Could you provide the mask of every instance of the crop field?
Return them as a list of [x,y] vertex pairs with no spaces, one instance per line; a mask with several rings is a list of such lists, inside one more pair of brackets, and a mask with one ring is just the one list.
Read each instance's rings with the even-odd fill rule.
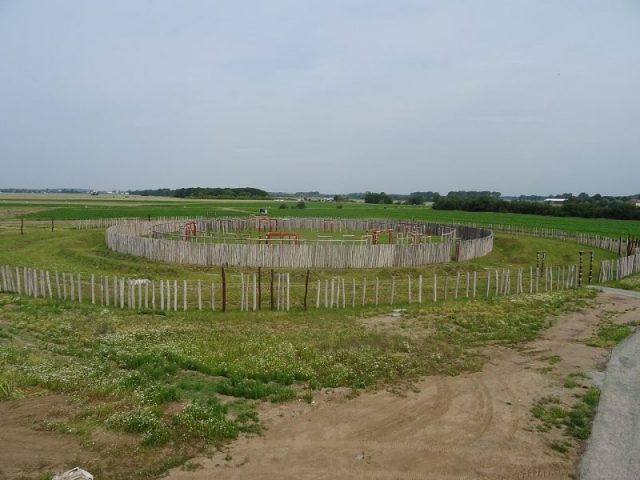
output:
[[[417,390],[426,377],[440,384],[454,377],[462,381],[495,365],[493,355],[520,355],[514,365],[526,361],[528,346],[556,324],[557,318],[575,315],[597,304],[595,291],[581,288],[530,295],[459,299],[436,303],[415,304],[398,295],[395,312],[388,305],[309,310],[239,312],[123,310],[111,307],[25,297],[0,292],[0,479],[42,480],[65,467],[81,465],[100,479],[154,479],[166,474],[185,475],[202,467],[197,455],[207,458],[223,452],[239,438],[269,437],[270,428],[277,429],[279,418],[294,418],[293,411],[318,408],[336,391],[347,405],[383,391],[400,401]],[[15,197],[0,201],[0,263],[96,275],[191,280],[219,274],[217,269],[159,263],[113,252],[105,246],[104,229],[79,230],[61,220],[121,216],[254,215],[264,202],[191,201],[142,199],[56,197],[50,200]],[[533,368],[524,372],[545,388],[558,390],[571,374],[572,388],[584,388],[584,394],[567,397],[562,419],[548,412],[565,399],[546,400],[540,391],[526,393],[533,412],[518,410],[526,421],[515,429],[532,435],[545,446],[544,456],[569,466],[590,426],[593,404],[581,420],[580,436],[558,433],[563,421],[576,421],[570,413],[576,398],[598,399],[591,386],[576,369],[553,373],[561,357],[537,355]],[[547,265],[576,264],[583,245],[542,238],[497,233],[491,254],[471,261],[412,268],[361,270],[348,273],[356,278],[426,277],[501,268],[528,268],[536,263],[536,252],[545,251]],[[339,210],[333,203],[308,203],[306,209],[279,209],[276,202],[266,203],[271,213],[284,215],[410,218],[445,221],[489,222],[488,217],[446,218],[427,207],[379,206],[346,203]],[[556,224],[552,227],[620,235],[624,228],[639,228],[629,221],[621,225],[569,218],[566,225]],[[32,449],[52,452],[39,459],[17,461],[21,438],[28,438]],[[346,273],[336,269],[313,270],[312,279],[328,279]],[[52,231],[49,222],[26,223],[21,235],[19,217],[57,220]],[[226,452],[220,463],[234,469],[245,464]],[[613,252],[595,249],[594,264],[617,257]],[[630,332],[631,326],[608,324],[593,334],[610,330]],[[307,271],[289,269],[293,283],[300,285]],[[598,352],[612,345],[608,342],[589,341]],[[519,218],[523,225],[541,226],[536,219]],[[230,268],[231,275],[251,271]],[[514,223],[497,215],[495,222]],[[30,407],[29,415],[16,414]]]
[[270,214],[280,216],[317,216],[321,217],[410,219],[452,223],[500,224],[531,228],[551,228],[574,232],[586,232],[615,237],[631,235],[640,237],[640,221],[624,221],[620,220],[553,217],[486,212],[470,212],[435,210],[427,206],[378,205],[350,202],[340,203],[341,209],[333,202],[306,202],[304,209],[295,208],[297,201],[201,200],[182,200],[169,198],[116,196],[106,198],[78,195],[18,195],[0,194],[0,219],[16,218],[51,220],[71,220],[93,218],[185,216],[201,216],[208,217],[230,215],[236,216],[257,214],[260,208],[268,208]]

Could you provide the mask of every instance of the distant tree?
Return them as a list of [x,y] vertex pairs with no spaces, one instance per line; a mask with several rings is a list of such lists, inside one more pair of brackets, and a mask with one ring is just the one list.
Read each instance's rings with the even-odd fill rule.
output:
[[306,205],[304,201],[300,200],[296,205],[296,208],[301,209],[307,208],[306,207]]
[[289,206],[285,203],[281,203],[278,208],[281,209],[287,209],[288,207]]
[[406,199],[405,204],[410,205],[423,205],[425,201],[425,199],[421,194],[413,193]]

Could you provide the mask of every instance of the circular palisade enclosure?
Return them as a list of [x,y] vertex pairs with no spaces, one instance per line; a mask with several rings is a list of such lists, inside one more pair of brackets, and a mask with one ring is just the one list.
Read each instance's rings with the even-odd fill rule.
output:
[[490,229],[469,226],[438,224],[418,221],[310,218],[299,217],[283,218],[258,216],[254,217],[225,217],[187,221],[157,222],[131,222],[107,228],[106,239],[108,247],[115,251],[167,262],[211,266],[321,268],[366,268],[407,267],[467,260],[489,254],[493,247],[493,233]]

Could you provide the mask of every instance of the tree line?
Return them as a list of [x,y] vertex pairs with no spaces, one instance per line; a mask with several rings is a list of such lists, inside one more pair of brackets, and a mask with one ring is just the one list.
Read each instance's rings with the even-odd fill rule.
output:
[[214,188],[193,187],[189,188],[169,189],[168,188],[139,190],[129,192],[134,195],[171,197],[193,199],[213,199],[217,198],[224,199],[266,199],[270,198],[269,193],[263,190],[251,187],[229,188]]
[[626,220],[640,220],[640,208],[636,207],[631,197],[611,197],[598,194],[590,196],[584,192],[577,196],[568,194],[563,204],[551,204],[538,201],[518,200],[509,201],[486,195],[473,197],[450,195],[437,198],[433,204],[433,209],[448,210],[458,210],[480,212],[514,213],[566,217],[603,218]]

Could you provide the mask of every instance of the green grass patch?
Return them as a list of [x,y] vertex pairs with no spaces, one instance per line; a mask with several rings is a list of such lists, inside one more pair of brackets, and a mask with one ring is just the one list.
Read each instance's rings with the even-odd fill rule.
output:
[[633,327],[630,325],[619,325],[607,323],[599,326],[593,337],[587,340],[587,345],[602,348],[609,348],[615,346],[627,337],[633,332]]
[[554,428],[562,429],[566,435],[576,440],[585,440],[590,436],[592,422],[596,411],[600,396],[600,391],[594,387],[590,387],[582,395],[576,395],[576,401],[569,407],[563,405],[558,397],[546,397],[537,401],[532,408],[531,412],[534,418],[538,420],[538,430],[544,432],[548,431]]

